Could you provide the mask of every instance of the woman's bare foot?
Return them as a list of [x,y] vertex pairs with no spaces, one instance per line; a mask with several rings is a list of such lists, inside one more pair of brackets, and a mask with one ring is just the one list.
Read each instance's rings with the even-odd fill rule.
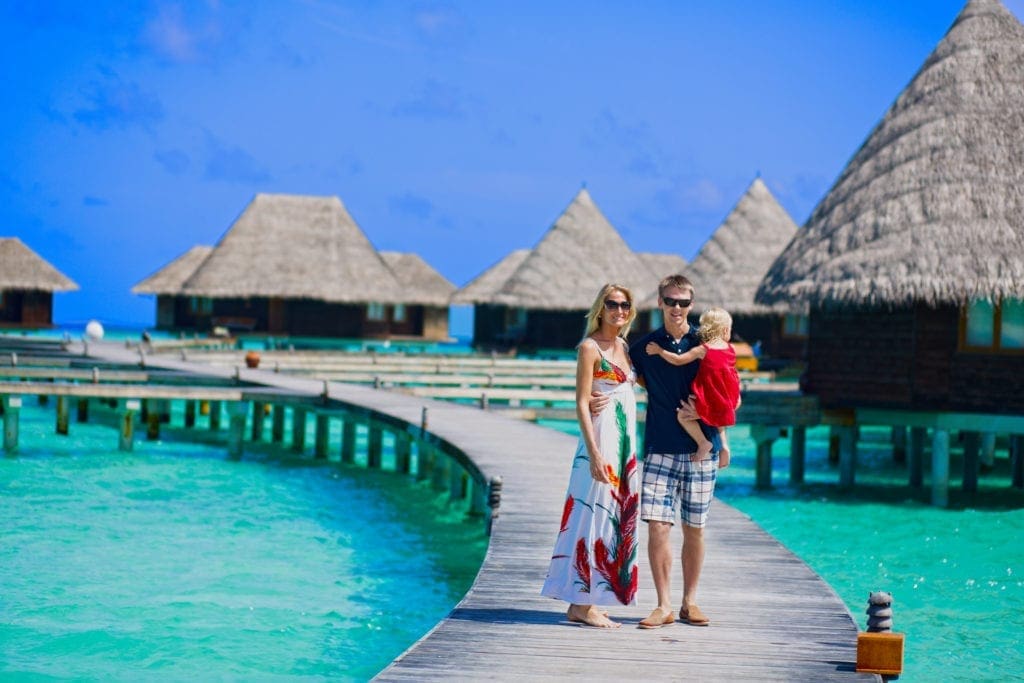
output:
[[608,618],[607,613],[592,605],[580,605],[572,604],[567,611],[567,617],[570,622],[583,624],[598,628],[619,628],[620,624]]

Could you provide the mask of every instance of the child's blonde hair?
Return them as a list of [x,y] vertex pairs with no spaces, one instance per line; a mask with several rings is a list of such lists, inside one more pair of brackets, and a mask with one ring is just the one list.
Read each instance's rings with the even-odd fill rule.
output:
[[729,313],[722,308],[712,307],[704,311],[699,318],[699,336],[704,343],[716,338],[720,338],[727,342],[730,341],[729,337],[731,333],[732,319]]

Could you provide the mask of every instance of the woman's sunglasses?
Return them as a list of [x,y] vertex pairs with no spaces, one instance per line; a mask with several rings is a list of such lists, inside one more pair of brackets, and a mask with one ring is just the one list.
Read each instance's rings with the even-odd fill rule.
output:
[[610,312],[617,309],[628,313],[631,309],[631,303],[628,301],[615,301],[606,299],[604,302],[605,309]]
[[678,299],[670,297],[662,297],[662,300],[667,307],[672,308],[676,307],[685,308],[690,306],[692,302],[692,298],[682,299]]

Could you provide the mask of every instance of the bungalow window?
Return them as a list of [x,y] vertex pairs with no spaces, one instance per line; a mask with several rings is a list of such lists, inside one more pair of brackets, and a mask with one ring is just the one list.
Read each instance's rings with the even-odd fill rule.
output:
[[386,318],[386,310],[384,304],[372,302],[367,304],[367,319],[373,321],[384,321]]
[[213,307],[211,298],[203,297],[190,297],[189,304],[190,312],[195,315],[211,315]]
[[800,315],[788,314],[784,316],[783,327],[783,335],[793,337],[808,337],[808,321],[809,319],[807,315]]
[[1008,350],[1015,351],[1024,350],[1024,299],[1006,299],[996,303],[985,300],[973,301],[963,309],[961,338],[963,348],[971,350]]
[[392,318],[393,322],[405,322],[406,318],[406,308],[404,304],[397,304],[393,307],[393,311]]

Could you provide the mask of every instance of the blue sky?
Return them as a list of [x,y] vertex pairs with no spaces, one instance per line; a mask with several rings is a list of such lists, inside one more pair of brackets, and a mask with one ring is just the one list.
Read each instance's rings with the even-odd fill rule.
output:
[[[633,249],[676,253],[690,260],[758,173],[798,223],[802,222],[961,11],[962,0],[575,2],[336,2],[321,0],[154,2],[0,2],[0,67],[5,95],[0,111],[0,236],[17,236],[79,284],[81,291],[55,295],[55,321],[71,326],[95,317],[107,324],[153,324],[155,300],[130,294],[130,287],[195,244],[215,244],[257,191],[339,196],[376,248],[417,252],[459,287],[514,249],[534,246],[583,184]],[[1024,17],[1024,0],[1005,1],[1017,17]]]

